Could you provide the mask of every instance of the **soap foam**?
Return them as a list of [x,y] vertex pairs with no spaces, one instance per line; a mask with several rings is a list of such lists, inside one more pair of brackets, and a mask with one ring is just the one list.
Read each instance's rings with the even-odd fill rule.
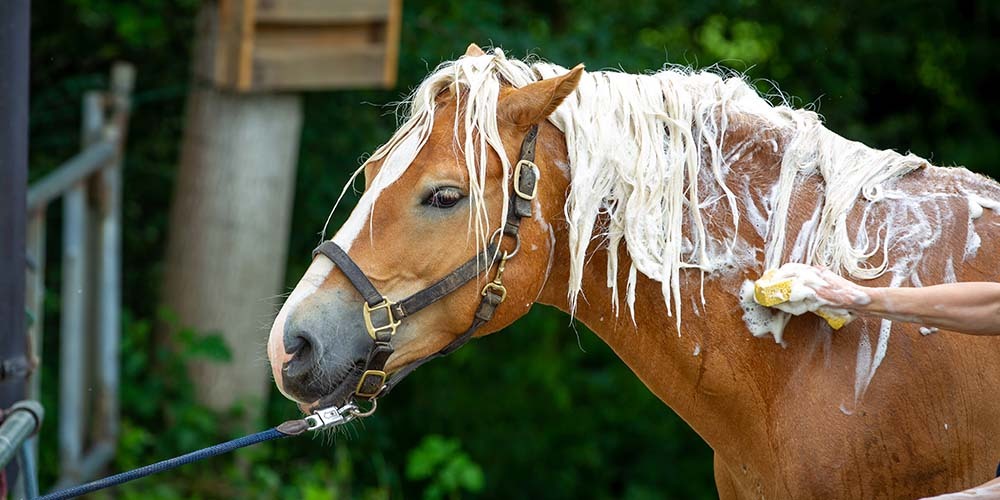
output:
[[741,306],[744,310],[743,319],[748,329],[754,337],[772,336],[777,344],[783,344],[782,336],[785,327],[792,316],[784,312],[777,311],[759,304],[754,300],[754,282],[750,280],[745,280],[740,289]]

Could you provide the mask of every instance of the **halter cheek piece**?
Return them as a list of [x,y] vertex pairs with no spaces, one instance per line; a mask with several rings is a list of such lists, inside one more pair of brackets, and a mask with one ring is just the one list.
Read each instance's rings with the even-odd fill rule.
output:
[[[364,299],[362,312],[367,333],[373,341],[364,369],[353,396],[371,401],[389,392],[395,384],[419,366],[435,358],[449,354],[469,341],[476,330],[492,319],[496,309],[506,298],[507,291],[502,281],[505,263],[517,253],[520,245],[519,230],[521,219],[532,215],[532,201],[537,193],[538,168],[534,162],[538,126],[534,125],[528,132],[521,145],[519,159],[513,174],[513,192],[505,224],[492,235],[486,249],[435,283],[403,300],[393,302],[381,294],[347,253],[333,241],[325,241],[313,251],[313,258],[320,253],[333,261]],[[466,331],[438,352],[412,363],[389,378],[385,370],[385,365],[393,351],[391,340],[402,320],[448,295],[483,273],[487,273],[499,261],[494,279],[485,285],[481,292],[481,299],[470,326]],[[515,250],[497,255],[504,236],[514,238]],[[320,407],[337,402],[320,400]]]

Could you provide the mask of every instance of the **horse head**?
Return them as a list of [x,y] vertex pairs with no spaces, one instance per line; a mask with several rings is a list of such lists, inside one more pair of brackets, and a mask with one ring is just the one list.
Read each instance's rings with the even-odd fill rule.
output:
[[[366,189],[345,224],[314,255],[313,261],[279,312],[270,331],[267,351],[275,381],[281,392],[305,409],[343,403],[359,395],[375,397],[395,374],[403,374],[462,338],[487,307],[490,318],[474,335],[479,336],[499,330],[525,313],[545,286],[555,241],[546,219],[559,216],[563,208],[568,179],[554,164],[565,161],[565,147],[556,128],[544,121],[576,87],[583,69],[579,66],[560,75],[515,87],[508,82],[480,93],[474,98],[466,80],[457,78],[421,86],[413,97],[411,117],[362,167]],[[484,106],[496,110],[486,122],[468,120],[469,106]],[[464,56],[489,64],[490,57],[473,44]],[[523,148],[538,146],[534,156],[523,163]],[[535,193],[523,193],[518,182],[528,182]],[[431,288],[415,300],[401,301]]]

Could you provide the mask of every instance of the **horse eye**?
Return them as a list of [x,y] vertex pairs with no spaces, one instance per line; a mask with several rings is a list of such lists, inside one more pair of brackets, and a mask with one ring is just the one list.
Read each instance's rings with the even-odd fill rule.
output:
[[424,202],[425,205],[437,208],[451,208],[464,198],[464,194],[459,189],[452,187],[443,187],[435,190]]

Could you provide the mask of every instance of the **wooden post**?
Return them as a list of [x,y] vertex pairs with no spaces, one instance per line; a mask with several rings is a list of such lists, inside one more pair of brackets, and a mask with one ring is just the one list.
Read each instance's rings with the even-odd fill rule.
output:
[[[289,94],[237,94],[196,84],[188,98],[180,167],[172,205],[164,290],[164,304],[178,316],[181,324],[202,333],[221,333],[233,355],[230,363],[197,362],[192,370],[201,401],[216,409],[226,409],[239,400],[248,404],[249,418],[259,415],[269,387],[269,372],[265,355],[266,328],[274,314],[274,297],[280,292],[283,281],[302,114],[300,96]],[[196,47],[211,43],[212,30],[201,29]],[[203,6],[202,20],[213,15],[211,1]]]

